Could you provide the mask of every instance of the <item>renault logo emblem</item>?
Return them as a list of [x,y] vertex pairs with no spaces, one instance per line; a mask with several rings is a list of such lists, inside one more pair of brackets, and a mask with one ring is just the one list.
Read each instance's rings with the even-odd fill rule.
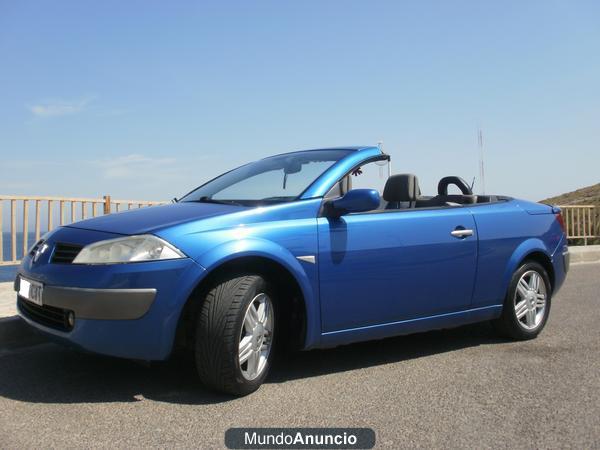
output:
[[48,244],[44,243],[43,244],[37,247],[34,251],[34,252],[32,260],[35,264],[36,263],[42,254],[49,248]]

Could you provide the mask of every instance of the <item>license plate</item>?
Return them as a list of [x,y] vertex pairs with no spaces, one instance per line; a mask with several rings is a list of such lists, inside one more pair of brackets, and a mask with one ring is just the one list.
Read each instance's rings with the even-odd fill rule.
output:
[[40,306],[44,305],[42,299],[43,293],[43,284],[35,281],[26,279],[21,276],[19,286],[19,296],[27,300]]

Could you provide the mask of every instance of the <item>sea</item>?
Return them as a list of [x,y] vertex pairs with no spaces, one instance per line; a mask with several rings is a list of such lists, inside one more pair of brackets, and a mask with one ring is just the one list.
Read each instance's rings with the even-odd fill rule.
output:
[[[9,266],[0,266],[0,282],[9,282],[14,280],[18,266],[14,265]],[[3,232],[2,251],[3,261],[10,260],[11,258],[11,232]],[[17,250],[17,259],[20,260],[23,256],[23,232],[16,232]],[[28,235],[28,247],[31,247],[35,242],[35,232],[30,232]]]

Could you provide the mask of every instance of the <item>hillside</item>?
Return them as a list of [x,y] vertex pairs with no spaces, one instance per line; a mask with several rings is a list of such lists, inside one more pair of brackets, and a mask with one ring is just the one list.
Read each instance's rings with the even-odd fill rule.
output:
[[585,187],[574,191],[539,201],[542,203],[558,205],[576,205],[580,204],[591,205],[596,205],[600,207],[600,183],[594,185]]

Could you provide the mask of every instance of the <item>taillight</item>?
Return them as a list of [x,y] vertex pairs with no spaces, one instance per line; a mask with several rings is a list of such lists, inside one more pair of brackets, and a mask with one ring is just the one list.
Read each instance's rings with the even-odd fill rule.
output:
[[559,213],[555,214],[556,219],[560,226],[563,232],[566,233],[566,228],[564,220],[562,215],[559,211]]

